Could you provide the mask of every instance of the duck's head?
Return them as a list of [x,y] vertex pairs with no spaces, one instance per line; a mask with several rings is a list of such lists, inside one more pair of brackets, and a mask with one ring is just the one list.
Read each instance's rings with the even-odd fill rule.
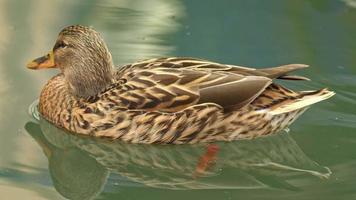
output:
[[53,48],[47,55],[37,58],[26,65],[30,69],[59,68],[63,74],[68,85],[69,92],[75,96],[84,98],[94,96],[107,88],[112,83],[113,69],[113,63],[111,55],[105,43],[99,33],[91,28],[79,25],[74,25],[65,28],[60,32]]

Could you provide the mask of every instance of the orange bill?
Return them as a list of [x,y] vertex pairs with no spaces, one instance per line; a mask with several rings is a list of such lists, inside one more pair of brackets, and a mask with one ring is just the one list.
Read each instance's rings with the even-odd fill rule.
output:
[[47,55],[40,57],[32,61],[27,64],[27,68],[32,69],[38,69],[51,68],[55,68],[56,66],[54,60],[54,58],[53,51],[50,51]]

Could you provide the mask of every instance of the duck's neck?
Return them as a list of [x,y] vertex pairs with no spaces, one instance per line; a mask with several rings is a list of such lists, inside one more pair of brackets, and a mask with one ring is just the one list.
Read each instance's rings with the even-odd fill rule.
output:
[[71,94],[78,98],[88,98],[96,96],[100,93],[107,89],[112,83],[113,79],[113,65],[109,65],[111,66],[91,67],[85,66],[87,67],[78,66],[74,66],[64,71],[65,78],[70,94]]

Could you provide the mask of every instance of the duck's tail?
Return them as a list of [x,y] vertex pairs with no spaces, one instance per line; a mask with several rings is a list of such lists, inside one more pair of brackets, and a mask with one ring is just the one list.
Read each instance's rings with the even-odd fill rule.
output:
[[322,101],[331,97],[335,94],[333,91],[329,91],[327,88],[315,91],[303,91],[299,93],[296,97],[282,102],[278,106],[272,107],[270,111],[268,112],[273,115],[277,115],[290,112],[304,108],[316,103]]
[[265,75],[264,76],[271,78],[272,79],[278,78],[276,79],[295,80],[311,80],[307,78],[302,76],[294,75],[288,75],[288,73],[301,69],[303,69],[309,67],[309,65],[301,64],[287,64],[289,65],[284,65],[276,67],[259,69],[256,71],[261,72]]

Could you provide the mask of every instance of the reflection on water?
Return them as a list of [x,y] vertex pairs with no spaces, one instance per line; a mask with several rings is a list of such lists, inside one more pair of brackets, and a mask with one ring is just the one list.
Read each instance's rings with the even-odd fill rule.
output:
[[96,13],[93,18],[88,17],[87,22],[91,25],[102,30],[105,38],[110,41],[107,46],[113,50],[113,57],[116,64],[120,64],[140,60],[147,58],[163,56],[162,52],[167,55],[174,51],[174,47],[161,38],[177,31],[180,27],[178,21],[183,17],[184,13],[183,6],[179,0],[172,0],[168,1],[164,0],[151,0],[143,1],[121,0],[120,1],[106,0],[102,1],[93,8],[92,13]]
[[356,0],[341,0],[346,3],[345,4],[353,8],[356,8]]
[[206,144],[194,145],[146,145],[130,144],[102,139],[97,139],[69,134],[55,127],[45,120],[41,119],[38,123],[30,122],[26,124],[26,129],[42,149],[48,159],[50,174],[55,188],[63,196],[74,199],[83,199],[98,195],[106,183],[109,174],[115,174],[129,179],[129,184],[136,183],[149,187],[171,189],[182,189],[186,190],[197,189],[250,189],[275,188],[286,190],[299,191],[300,182],[306,184],[309,175],[321,178],[328,178],[331,173],[329,169],[318,164],[307,157],[293,139],[286,133],[254,140],[225,143],[217,143],[219,149],[216,162],[214,166],[198,177],[193,177],[200,158],[205,153]]

